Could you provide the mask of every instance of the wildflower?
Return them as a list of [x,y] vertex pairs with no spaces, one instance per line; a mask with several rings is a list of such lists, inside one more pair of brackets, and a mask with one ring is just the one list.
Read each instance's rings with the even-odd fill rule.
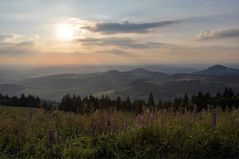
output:
[[141,119],[142,121],[142,119],[141,115],[137,115],[137,118],[136,119],[138,124],[141,125],[142,123]]
[[150,112],[149,117],[149,122],[152,124],[154,120],[154,112]]
[[211,121],[212,119],[212,127],[215,128],[216,126],[216,112],[214,111],[212,111],[211,116],[212,116]]
[[98,128],[101,132],[102,128],[103,118],[102,115],[103,117],[102,112],[102,110],[98,115]]
[[92,122],[91,127],[91,134],[94,135],[95,135],[96,129],[96,122]]
[[107,111],[106,118],[106,129],[109,130],[110,130],[111,124],[109,114]]
[[123,123],[123,127],[122,128],[124,132],[127,128],[128,126],[128,123],[126,119],[125,119]]
[[53,143],[53,130],[50,128],[48,131],[48,141],[50,145]]
[[56,132],[56,143],[59,143],[59,129],[57,129]]
[[109,118],[106,120],[106,129],[109,130],[110,130],[111,124],[111,122]]
[[112,118],[111,123],[111,128],[112,134],[115,130],[116,126],[115,120],[116,119]]
[[161,117],[161,123],[162,127],[164,127],[165,129],[167,120],[166,111],[164,111]]
[[141,127],[144,123],[144,117],[145,116],[141,115],[139,117],[139,124]]

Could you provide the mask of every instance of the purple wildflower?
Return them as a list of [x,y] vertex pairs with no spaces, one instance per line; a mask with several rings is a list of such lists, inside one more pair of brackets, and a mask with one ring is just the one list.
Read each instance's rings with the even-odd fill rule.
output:
[[126,130],[128,126],[128,123],[126,119],[125,119],[123,123],[123,128],[122,126],[123,131],[127,131]]
[[116,123],[114,118],[112,118],[111,123],[111,129],[112,133],[115,131],[116,127]]
[[91,134],[94,135],[95,135],[96,129],[96,124],[97,126],[96,122],[92,122],[91,127]]
[[48,141],[50,145],[53,143],[53,130],[50,128],[48,131]]
[[103,116],[102,112],[101,111],[98,115],[98,128],[101,132],[102,129],[103,117]]
[[59,129],[57,129],[56,132],[56,142],[58,145],[59,141]]
[[162,127],[164,127],[165,129],[167,120],[166,112],[164,111],[161,117],[161,123]]
[[215,128],[216,126],[216,112],[214,111],[212,111],[211,115],[212,119],[211,117],[212,127]]
[[106,129],[109,130],[110,130],[111,124],[110,119],[107,119],[106,122]]
[[108,130],[109,132],[111,125],[111,121],[110,120],[109,113],[107,111],[106,118],[106,130]]
[[141,125],[141,127],[144,123],[144,117],[145,116],[141,115],[139,117],[139,125]]
[[150,124],[152,124],[154,120],[154,112],[151,111],[149,114],[149,120]]

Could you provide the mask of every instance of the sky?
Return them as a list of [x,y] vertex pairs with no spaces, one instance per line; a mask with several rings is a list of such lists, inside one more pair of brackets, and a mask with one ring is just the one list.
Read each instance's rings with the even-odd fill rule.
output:
[[42,65],[85,64],[102,65],[123,64],[179,64],[238,63],[239,59],[239,0],[131,0],[34,0],[0,0],[0,64],[6,64],[13,65],[17,64]]

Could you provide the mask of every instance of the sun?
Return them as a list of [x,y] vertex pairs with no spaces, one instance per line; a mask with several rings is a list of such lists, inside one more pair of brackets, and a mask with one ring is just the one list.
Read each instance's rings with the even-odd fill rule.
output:
[[57,37],[61,40],[65,41],[69,41],[73,39],[73,35],[74,31],[72,25],[70,24],[64,23],[60,23],[62,24],[58,24],[56,30]]

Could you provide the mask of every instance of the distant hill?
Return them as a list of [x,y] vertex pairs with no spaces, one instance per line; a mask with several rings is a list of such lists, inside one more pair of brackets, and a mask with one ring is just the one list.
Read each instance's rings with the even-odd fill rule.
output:
[[231,87],[235,92],[239,92],[239,77],[237,73],[238,69],[229,68],[220,65],[216,65],[205,70],[192,73],[179,73],[171,75],[155,71],[153,72],[143,68],[134,69],[130,71],[123,71],[123,72],[115,70],[104,72],[85,74],[60,74],[40,77],[24,79],[11,85],[0,85],[0,92],[7,92],[7,94],[18,94],[22,93],[38,95],[43,99],[56,100],[60,100],[66,93],[75,94],[82,96],[86,96],[91,94],[96,96],[107,95],[114,98],[118,96],[124,97],[129,96],[133,99],[147,99],[149,93],[152,92],[157,100],[158,98],[163,99],[172,99],[178,96],[183,96],[185,92],[190,95],[198,92],[199,91],[209,91],[214,93],[223,91],[225,87]]
[[4,94],[2,95],[7,95],[11,96],[18,95],[23,92],[24,88],[24,86],[13,84],[0,84],[0,93]]
[[229,68],[225,66],[221,65],[216,65],[212,66],[205,70],[194,72],[194,74],[203,75],[215,75],[219,76],[230,75],[235,75],[239,76],[239,69],[231,68]]

